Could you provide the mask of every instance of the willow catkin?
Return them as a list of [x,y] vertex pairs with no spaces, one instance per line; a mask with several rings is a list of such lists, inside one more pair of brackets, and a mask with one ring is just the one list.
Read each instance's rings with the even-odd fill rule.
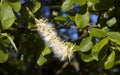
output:
[[56,57],[61,58],[59,59],[64,60],[68,58],[69,59],[71,59],[73,53],[73,49],[72,51],[73,47],[70,47],[67,45],[62,41],[60,39],[57,35],[56,31],[55,30],[52,26],[53,26],[50,22],[49,24],[46,20],[40,19],[38,20],[36,19],[37,30],[39,34],[43,39],[48,46],[51,47],[53,52],[55,56]]

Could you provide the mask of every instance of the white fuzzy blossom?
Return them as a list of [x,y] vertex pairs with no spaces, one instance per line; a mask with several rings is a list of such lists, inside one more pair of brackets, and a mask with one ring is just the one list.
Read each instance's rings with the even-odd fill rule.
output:
[[55,55],[55,57],[57,57],[61,59],[62,60],[64,60],[68,58],[69,59],[71,59],[73,53],[73,49],[72,51],[73,47],[70,47],[62,41],[61,40],[57,35],[56,31],[54,30],[56,29],[54,29],[52,24],[47,22],[46,20],[40,19],[38,20],[36,19],[37,30],[39,34],[43,39],[48,46],[52,48],[52,50]]

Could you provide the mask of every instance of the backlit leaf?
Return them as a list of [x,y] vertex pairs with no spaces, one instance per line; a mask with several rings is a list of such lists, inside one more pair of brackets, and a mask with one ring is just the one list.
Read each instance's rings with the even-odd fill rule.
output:
[[51,51],[47,45],[43,51],[42,52],[43,57],[44,56],[51,53]]
[[46,62],[47,62],[47,60],[44,56],[40,55],[39,60],[38,58],[37,63],[40,67],[41,66]]

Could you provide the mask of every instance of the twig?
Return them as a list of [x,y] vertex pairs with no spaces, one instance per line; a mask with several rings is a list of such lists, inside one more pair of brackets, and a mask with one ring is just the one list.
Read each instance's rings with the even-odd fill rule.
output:
[[67,67],[68,63],[69,62],[65,62],[61,68],[56,72],[56,75],[58,75],[62,72],[65,67]]
[[96,24],[97,25],[98,25],[102,14],[102,11],[100,11],[98,17]]

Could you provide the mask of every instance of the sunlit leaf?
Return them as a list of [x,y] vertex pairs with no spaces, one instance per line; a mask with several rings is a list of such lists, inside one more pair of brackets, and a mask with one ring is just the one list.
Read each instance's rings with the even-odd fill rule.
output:
[[117,43],[119,46],[120,44],[120,33],[118,32],[111,32],[107,33],[108,35],[110,40]]
[[46,62],[47,62],[47,60],[44,56],[40,55],[39,60],[38,58],[37,63],[40,67],[41,66]]
[[6,51],[0,49],[0,63],[3,63],[7,61],[9,53]]
[[85,52],[91,49],[93,45],[92,40],[91,42],[91,37],[86,37],[88,38],[84,38],[81,43],[80,46],[80,50],[81,52]]
[[0,10],[0,17],[3,29],[9,29],[7,28],[11,27],[15,20],[15,17],[11,7],[5,2],[4,1],[1,5]]
[[65,0],[65,1],[62,5],[62,11],[66,12],[67,11],[73,8],[74,2],[73,0]]
[[94,59],[98,61],[98,57],[99,53],[104,46],[108,43],[108,38],[105,38],[103,39],[98,43],[95,44],[92,49],[92,55]]
[[75,23],[76,23],[78,28],[82,29],[86,27],[87,26],[88,26],[90,18],[90,16],[88,12],[87,11],[84,15],[78,14],[75,15]]
[[96,37],[103,37],[107,36],[106,32],[101,29],[93,28],[89,31],[89,32],[91,36]]
[[47,45],[43,51],[42,52],[43,57],[44,56],[51,53],[51,51]]
[[38,12],[38,8],[39,10],[41,6],[40,2],[39,2],[36,0],[34,4],[34,6],[32,11],[34,14],[37,10]]
[[21,9],[21,5],[20,1],[15,2],[11,2],[7,1],[7,2],[12,8],[13,9],[17,12]]
[[74,50],[78,51],[79,49],[80,51],[80,46],[76,45],[75,45],[73,49]]
[[65,21],[65,18],[62,16],[57,16],[53,18],[56,20],[63,21]]
[[107,60],[104,65],[105,69],[109,69],[113,67],[115,58],[115,52],[114,49],[108,57]]
[[89,62],[94,60],[94,59],[91,54],[87,54],[89,55],[82,53],[81,55],[81,59],[85,62]]

